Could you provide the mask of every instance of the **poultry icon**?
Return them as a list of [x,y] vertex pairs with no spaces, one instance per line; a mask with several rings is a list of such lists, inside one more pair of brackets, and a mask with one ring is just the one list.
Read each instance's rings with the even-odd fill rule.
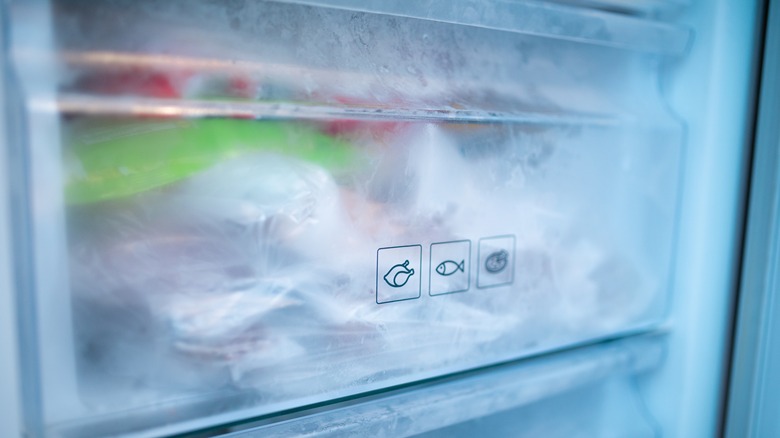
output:
[[385,282],[390,286],[395,288],[399,288],[404,286],[412,275],[414,275],[414,269],[408,268],[409,260],[407,260],[402,263],[394,265],[383,277]]
[[438,274],[444,276],[449,276],[454,274],[457,272],[465,272],[465,259],[459,263],[452,260],[446,260],[440,263],[435,269]]

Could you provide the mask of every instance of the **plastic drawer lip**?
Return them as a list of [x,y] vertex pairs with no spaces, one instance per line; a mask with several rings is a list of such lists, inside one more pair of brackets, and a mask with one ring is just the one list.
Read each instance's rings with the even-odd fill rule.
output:
[[[277,436],[277,428],[285,428],[301,420],[316,423],[323,421],[336,421],[339,414],[351,415],[353,407],[360,406],[369,411],[373,409],[385,410],[389,406],[415,399],[430,388],[446,392],[453,387],[458,394],[470,392],[462,387],[501,388],[501,392],[511,398],[511,392],[519,389],[523,394],[501,407],[491,405],[490,412],[514,408],[616,375],[636,374],[656,368],[664,359],[668,325],[662,324],[595,340],[551,350],[544,350],[531,355],[466,370],[455,370],[421,380],[372,388],[365,392],[354,393],[325,400],[307,399],[259,413],[253,408],[207,416],[201,419],[184,419],[123,433],[110,426],[113,422],[109,416],[96,423],[92,420],[81,420],[60,424],[49,430],[57,436],[72,437],[88,435],[101,436],[107,435],[127,437],[186,436],[193,433],[220,430],[233,427],[246,429],[230,435],[244,437],[249,432],[258,431],[264,436]],[[570,378],[567,385],[536,385],[529,383],[546,376],[556,379]],[[165,411],[178,409],[173,405],[159,405],[156,410],[165,416]],[[486,379],[496,382],[512,381],[506,386],[484,384]],[[205,404],[214,402],[204,394],[200,403]],[[479,394],[494,398],[493,392],[484,392]],[[437,425],[443,427],[457,422],[453,421]],[[424,409],[427,403],[414,403]],[[481,416],[475,413],[472,418]]]
[[655,13],[676,12],[690,5],[690,0],[546,0],[551,2],[574,6],[596,9],[632,15],[642,15]]
[[[506,101],[495,103],[461,101],[447,103],[446,99],[411,95],[412,101],[401,103],[370,102],[354,104],[300,100],[280,101],[179,98],[161,98],[133,95],[116,95],[77,91],[60,91],[56,103],[39,101],[35,103],[47,111],[58,111],[64,114],[88,115],[175,117],[228,117],[248,119],[296,119],[321,120],[335,117],[361,120],[424,121],[447,121],[464,123],[499,122],[537,124],[613,126],[636,119],[627,113],[618,114],[615,108],[575,109],[557,104],[544,106],[534,102],[525,102],[516,96],[513,87],[506,84],[493,89],[505,97]],[[366,80],[369,75],[362,73],[332,70],[298,65],[253,61],[115,51],[66,51],[56,53],[57,62],[62,68],[93,72],[120,71],[124,69],[160,71],[196,71],[208,75],[254,74],[271,77],[283,81],[303,75],[313,77],[324,83],[330,82],[335,75],[346,81],[359,83]],[[448,89],[449,85],[431,78],[429,82],[440,89]],[[466,82],[474,90],[482,90],[484,85],[477,82]]]
[[[379,26],[371,51],[358,56],[361,45],[355,41],[339,51],[339,64],[318,60],[319,46],[304,45],[302,52],[292,51],[288,40],[254,28],[232,27],[224,20],[215,22],[212,36],[237,41],[235,52],[226,53],[210,50],[161,49],[138,33],[143,42],[132,46],[112,38],[95,38],[107,32],[106,26],[93,26],[89,34],[101,44],[87,44],[72,35],[80,34],[63,17],[58,47],[55,52],[34,54],[53,61],[63,93],[61,108],[72,114],[93,114],[171,116],[177,115],[260,118],[313,118],[310,104],[339,107],[341,117],[354,106],[359,119],[449,120],[467,122],[513,120],[547,123],[601,124],[606,117],[624,121],[629,93],[621,93],[611,77],[626,70],[625,76],[635,82],[652,81],[663,54],[683,51],[689,41],[689,31],[663,22],[552,3],[498,1],[472,7],[471,0],[457,0],[465,11],[453,19],[434,17],[438,12],[453,14],[451,3],[433,0],[412,4],[408,13],[392,5],[372,1],[366,6],[350,0],[281,0],[261,3],[240,13],[250,16],[267,12],[271,18],[288,19],[284,12],[301,18],[303,28],[294,32],[316,35],[315,29],[349,28],[356,14],[362,24]],[[143,100],[156,94],[137,88],[111,88],[111,83],[135,71],[170,84],[170,102]],[[245,78],[253,91],[241,92],[207,87],[204,83],[226,81],[236,77]],[[215,14],[207,8],[184,14],[189,27],[204,23]],[[244,103],[257,99],[279,100],[260,110],[250,110],[235,101]],[[454,61],[437,61],[439,52],[449,52],[443,44],[455,44]],[[559,58],[549,66],[539,48],[549,45]],[[90,18],[85,10],[75,8],[63,15],[73,20]],[[247,49],[257,38],[268,38],[266,52]],[[411,46],[416,59],[400,62],[402,47]],[[102,75],[109,77],[107,87],[83,85]],[[107,101],[85,103],[86,96],[123,100],[114,106]],[[172,106],[174,95],[185,100],[186,112]],[[128,110],[126,96],[138,96],[140,104]],[[167,47],[180,36],[173,32],[160,43]],[[152,21],[146,35],[161,32],[159,23]],[[634,88],[644,94],[656,85],[652,82]],[[201,98],[205,92],[210,103],[186,101],[187,97]],[[484,19],[503,20],[496,25],[476,23]],[[383,114],[369,115],[362,104],[375,105],[370,111]],[[505,112],[494,118],[478,112]],[[226,104],[217,109],[216,98],[226,99]],[[362,8],[372,13],[350,14]],[[332,42],[325,31],[321,39]],[[476,8],[475,18],[466,12]],[[404,114],[392,114],[398,108]],[[474,55],[496,52],[490,56]]]
[[616,126],[631,118],[626,116],[620,117],[605,114],[566,112],[555,113],[537,112],[511,112],[474,109],[463,110],[455,109],[405,108],[383,108],[371,107],[312,105],[255,101],[251,102],[238,102],[127,97],[121,98],[70,93],[60,95],[54,103],[41,100],[30,102],[38,108],[68,114],[103,116],[207,117],[223,117],[260,120],[265,119],[325,120],[339,118],[362,120],[373,120],[474,123],[515,123],[553,125]]
[[678,55],[684,53],[688,45],[692,32],[688,29],[656,21],[596,10],[580,8],[558,3],[546,3],[538,1],[522,1],[498,0],[491,2],[480,2],[476,0],[423,0],[412,3],[402,2],[389,2],[382,0],[272,0],[283,3],[290,3],[428,20],[573,41],[669,55]]
[[372,430],[389,430],[392,425],[407,424],[404,435],[414,435],[494,413],[519,407],[616,375],[634,374],[650,370],[663,361],[665,338],[660,332],[626,338],[544,356],[519,363],[477,371],[460,378],[409,389],[395,394],[307,415],[275,423],[263,425],[232,433],[230,437],[274,436],[279,437],[307,436],[318,437],[345,436],[370,436]]

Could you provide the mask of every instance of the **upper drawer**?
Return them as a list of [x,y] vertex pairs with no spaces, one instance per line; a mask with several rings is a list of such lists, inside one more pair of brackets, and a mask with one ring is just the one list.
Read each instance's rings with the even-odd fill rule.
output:
[[[238,2],[227,5],[217,2],[140,2],[123,1],[93,2],[63,1],[54,6],[54,24],[62,108],[69,112],[129,112],[158,115],[227,115],[249,117],[318,117],[346,112],[352,116],[384,118],[452,118],[482,121],[500,117],[551,120],[563,118],[649,118],[652,124],[660,120],[649,112],[657,109],[657,62],[665,55],[679,55],[688,42],[688,31],[666,24],[622,15],[576,9],[553,4],[522,2],[427,1],[411,4],[384,2],[291,2],[335,4],[337,9],[280,2]],[[149,100],[118,101],[85,100],[83,95],[184,99],[202,104],[179,108],[154,108]]]

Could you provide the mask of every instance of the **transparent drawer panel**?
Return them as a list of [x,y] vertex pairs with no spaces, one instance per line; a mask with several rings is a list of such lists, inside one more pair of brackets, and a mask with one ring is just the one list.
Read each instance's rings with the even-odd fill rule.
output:
[[[20,161],[30,201],[18,210],[29,215],[29,238],[19,247],[30,253],[25,273],[31,293],[19,298],[29,318],[25,332],[35,349],[26,359],[28,397],[39,432],[61,433],[110,424],[105,433],[145,433],[168,424],[178,432],[263,415],[651,328],[663,319],[672,257],[683,127],[667,110],[657,86],[663,63],[685,46],[687,32],[656,22],[558,5],[497,3],[477,15],[452,14],[438,2],[428,10],[352,10],[275,2],[62,2],[34,16],[45,17],[27,27],[49,29],[54,48],[29,35],[17,38],[32,48],[15,52],[29,131]],[[501,10],[542,20],[501,21]]]
[[511,436],[546,437],[642,437],[657,436],[656,423],[646,412],[642,395],[635,384],[636,376],[659,366],[663,353],[663,338],[657,336],[641,337],[593,346],[465,374],[458,378],[416,386],[374,399],[360,399],[317,412],[292,414],[280,421],[265,420],[265,424],[251,423],[224,428],[221,432],[235,431],[230,437],[250,438],[265,436],[285,437],[304,436],[319,437],[467,437],[474,436],[499,437]]
[[[367,383],[476,365],[630,329],[659,319],[661,308],[665,261],[651,258],[654,253],[668,253],[674,197],[657,199],[645,187],[656,175],[673,174],[675,159],[659,159],[660,150],[621,145],[613,129],[411,123],[354,123],[349,134],[325,135],[331,124],[219,120],[148,122],[86,119],[67,122],[65,132],[79,131],[94,123],[102,136],[131,131],[132,137],[70,144],[65,151],[73,171],[67,190],[70,275],[77,359],[84,399],[96,407],[126,407],[129,397],[118,390],[106,395],[106,384],[131,391],[142,405],[157,399],[161,391],[202,390],[221,386],[257,390],[268,403]],[[663,178],[652,189],[672,193],[675,184]],[[143,189],[180,173],[188,176],[158,188]],[[656,160],[637,160],[635,154],[653,154]],[[620,166],[631,159],[643,162],[642,166]],[[148,401],[140,389],[151,391]]]

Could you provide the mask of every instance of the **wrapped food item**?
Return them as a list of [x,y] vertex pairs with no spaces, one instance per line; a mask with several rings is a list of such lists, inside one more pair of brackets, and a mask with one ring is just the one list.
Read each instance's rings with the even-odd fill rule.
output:
[[[198,357],[204,365],[231,366],[249,353],[258,366],[303,353],[284,330],[268,330],[265,321],[269,314],[291,307],[311,304],[307,294],[316,295],[324,287],[290,271],[305,256],[288,242],[308,233],[308,244],[316,246],[314,228],[331,233],[338,222],[337,189],[327,172],[316,166],[279,154],[254,153],[220,163],[205,171],[171,186],[109,203],[81,206],[74,212],[71,251],[72,282],[78,306],[91,308],[91,314],[105,313],[107,309],[124,309],[137,315],[147,329],[157,331],[151,338],[168,339],[169,355],[190,355]],[[101,318],[86,317],[77,321],[93,349],[120,352],[115,346],[138,339],[124,319],[117,320],[113,337],[101,336],[112,322]]]
[[[165,156],[138,157],[127,142],[127,161],[138,163],[128,179],[107,171],[122,165],[118,156],[102,162],[94,158],[101,153],[84,143],[70,156],[90,169],[70,182],[80,197],[71,204],[71,272],[80,341],[85,343],[80,359],[91,377],[100,366],[121,378],[152,387],[253,389],[269,400],[289,398],[412,372],[427,372],[478,363],[483,353],[502,360],[501,353],[550,346],[575,334],[619,326],[649,304],[633,296],[643,280],[634,265],[574,220],[577,206],[553,195],[561,182],[548,172],[558,157],[552,154],[536,159],[546,140],[525,149],[506,145],[478,153],[462,144],[466,139],[435,124],[411,124],[389,135],[374,136],[377,130],[356,128],[350,135],[319,143],[304,124],[298,132],[290,126],[272,124],[264,128],[279,133],[278,144],[258,135],[261,146],[203,147],[197,141]],[[429,249],[433,244],[469,240],[468,254],[449,261],[452,269],[471,272],[464,290],[446,285],[442,290],[464,292],[440,297],[430,293],[430,276],[450,274],[445,265],[440,273]],[[417,264],[404,257],[392,263],[396,270],[379,272],[378,250],[400,244],[422,247]],[[391,304],[376,303],[381,281],[394,288],[417,282],[421,299]],[[474,279],[478,272],[515,272],[496,290],[484,291]],[[510,234],[511,245],[480,256],[478,238]],[[153,350],[158,361],[148,365],[125,357]],[[495,137],[513,143],[513,131]],[[177,162],[201,165],[180,171]],[[415,357],[408,366],[402,358]]]
[[[227,372],[233,384],[270,392],[274,378],[291,382],[283,391],[293,391],[297,381],[302,391],[316,375],[311,368],[316,357],[320,367],[341,370],[338,378],[353,381],[365,379],[400,350],[413,349],[433,364],[463,356],[465,345],[497,338],[515,321],[515,316],[492,316],[494,325],[482,325],[489,311],[459,302],[438,302],[437,321],[427,321],[424,307],[376,307],[373,298],[373,261],[364,254],[372,254],[388,228],[408,226],[397,230],[404,235],[425,234],[432,222],[416,221],[414,227],[400,220],[397,211],[381,207],[385,211],[370,218],[349,214],[376,202],[360,197],[344,202],[345,189],[339,187],[323,167],[281,154],[254,152],[217,163],[210,168],[166,187],[112,201],[74,207],[74,238],[72,246],[72,280],[79,305],[97,315],[108,308],[141,309],[135,316],[152,334],[155,343],[167,339],[166,354],[176,361],[186,358],[206,369]],[[108,354],[124,354],[117,346],[151,341],[134,337],[134,325],[126,325],[126,321],[84,318],[78,322],[89,341]],[[435,339],[418,339],[424,324]],[[102,336],[108,326],[112,326],[110,339]]]

